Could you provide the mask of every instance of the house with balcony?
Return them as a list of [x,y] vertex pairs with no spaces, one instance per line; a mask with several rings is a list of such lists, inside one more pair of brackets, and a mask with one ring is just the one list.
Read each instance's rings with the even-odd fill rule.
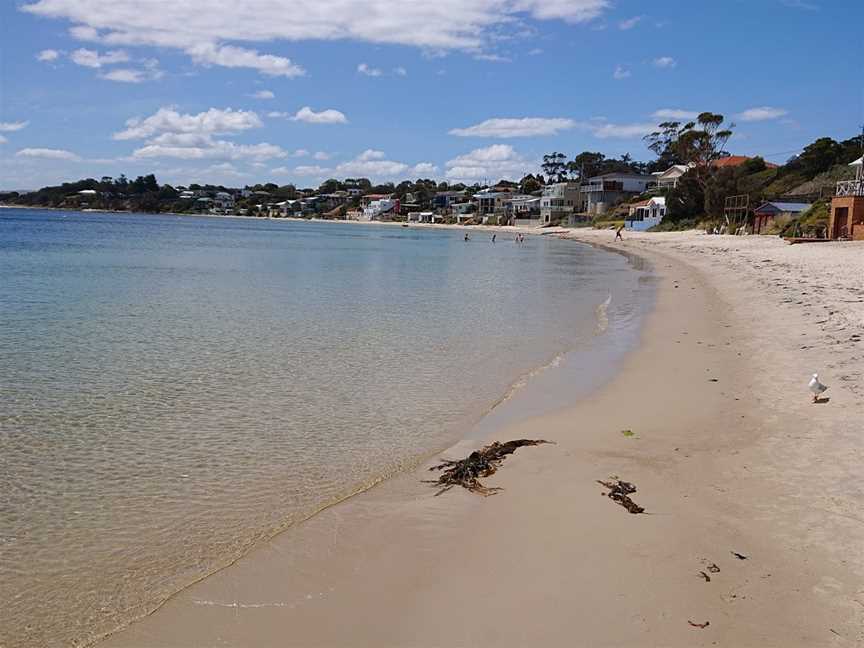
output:
[[673,165],[664,171],[654,174],[656,185],[655,189],[659,191],[677,188],[680,178],[692,168],[688,165]]
[[540,201],[540,225],[563,222],[570,223],[580,204],[580,188],[578,183],[568,182],[549,184],[544,188]]
[[605,214],[618,204],[633,197],[644,193],[655,186],[656,180],[654,176],[632,173],[611,172],[602,175],[590,178],[580,186],[580,211],[593,216]]
[[841,239],[864,240],[864,155],[849,165],[855,169],[855,179],[838,182],[836,186],[835,194],[831,202],[831,208],[829,220],[828,237],[832,239]]
[[477,207],[477,214],[481,217],[492,215],[498,212],[503,212],[505,208],[505,203],[512,195],[508,192],[500,192],[487,189],[474,194],[473,199]]
[[387,197],[371,201],[363,210],[363,220],[371,221],[376,220],[391,220],[393,216],[399,214],[400,204],[400,200]]
[[465,191],[439,191],[433,196],[431,201],[433,210],[447,211],[451,208],[453,204],[465,202]]

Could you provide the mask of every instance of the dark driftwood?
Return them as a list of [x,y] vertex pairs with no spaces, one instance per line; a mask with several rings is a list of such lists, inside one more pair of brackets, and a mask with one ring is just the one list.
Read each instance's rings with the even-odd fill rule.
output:
[[430,468],[430,471],[444,471],[437,480],[427,481],[442,488],[435,494],[437,496],[456,486],[461,486],[472,492],[485,496],[494,494],[503,489],[496,487],[484,487],[478,479],[487,477],[494,474],[506,457],[521,447],[550,443],[550,441],[522,439],[503,443],[495,442],[471,453],[467,458],[459,460],[444,460],[439,464]]
[[639,514],[644,512],[644,508],[636,504],[629,496],[637,490],[634,484],[613,478],[609,481],[598,480],[598,483],[610,490],[606,495],[611,499],[625,508],[632,514]]

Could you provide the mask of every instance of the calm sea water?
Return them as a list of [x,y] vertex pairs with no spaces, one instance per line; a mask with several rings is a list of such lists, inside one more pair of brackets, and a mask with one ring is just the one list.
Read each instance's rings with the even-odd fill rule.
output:
[[449,445],[525,379],[566,352],[613,350],[632,338],[643,274],[624,257],[569,242],[530,237],[521,247],[502,234],[494,246],[485,232],[473,232],[470,243],[458,231],[321,223],[36,211],[0,210],[0,646],[82,646],[150,611],[176,591],[239,557],[253,544]]

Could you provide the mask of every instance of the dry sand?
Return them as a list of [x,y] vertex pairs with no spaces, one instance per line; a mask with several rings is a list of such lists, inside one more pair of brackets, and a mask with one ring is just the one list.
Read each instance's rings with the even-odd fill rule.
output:
[[[458,489],[436,498],[420,472],[406,474],[331,509],[259,547],[235,565],[178,594],[156,613],[105,641],[104,647],[426,646],[853,646],[864,642],[864,514],[860,510],[862,343],[851,339],[864,322],[864,244],[789,246],[775,239],[686,235],[629,235],[621,246],[650,259],[660,278],[656,308],[645,324],[642,343],[611,383],[571,407],[497,429],[490,439],[546,438],[557,444],[520,449],[487,484],[506,490],[486,499]],[[617,475],[638,485],[633,499],[646,508],[646,515],[631,515],[606,497],[595,480]],[[815,370],[830,387],[828,404],[812,404],[805,384]],[[566,235],[602,244],[612,243],[611,232],[575,231]],[[464,456],[478,442],[463,442],[444,454]],[[700,630],[687,622],[711,624]],[[504,406],[519,407],[519,397]]]

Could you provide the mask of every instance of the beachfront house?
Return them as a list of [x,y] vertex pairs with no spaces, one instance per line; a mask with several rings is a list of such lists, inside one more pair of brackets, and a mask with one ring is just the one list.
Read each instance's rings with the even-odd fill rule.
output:
[[570,182],[563,182],[548,185],[544,188],[540,201],[540,224],[545,225],[563,222],[569,223],[579,206],[580,188],[578,183]]
[[690,169],[690,165],[673,165],[666,170],[655,174],[656,190],[667,190],[677,188],[680,178]]
[[432,208],[436,210],[448,211],[454,204],[464,202],[466,194],[465,191],[439,191],[432,198]]
[[400,207],[400,200],[387,197],[383,197],[376,200],[370,201],[367,206],[363,208],[363,220],[369,221],[378,220],[391,220],[394,215],[398,215]]
[[631,204],[629,207],[628,214],[624,221],[625,229],[633,231],[645,231],[661,223],[666,214],[666,201],[665,197],[656,196],[650,199]]
[[536,196],[526,195],[515,195],[506,203],[507,221],[513,225],[528,226],[539,226],[541,223],[541,198]]
[[215,194],[212,207],[214,211],[225,213],[229,213],[233,211],[235,206],[235,200],[233,195],[229,193],[220,191]]
[[828,237],[834,239],[841,239],[864,240],[864,156],[852,162],[849,166],[855,168],[855,176],[853,180],[842,181],[837,183],[834,197],[832,197],[828,231]]
[[628,199],[643,193],[654,186],[656,181],[653,176],[634,173],[618,172],[612,172],[590,178],[580,186],[581,205],[579,211],[592,215],[603,215],[616,205]]
[[768,233],[769,231],[782,226],[800,215],[811,207],[811,203],[783,202],[774,201],[764,203],[754,210],[754,219],[753,234],[759,234]]
[[508,192],[503,192],[487,189],[474,194],[473,198],[477,207],[477,214],[482,217],[494,214],[499,211],[503,211],[505,206],[505,201],[512,195]]

